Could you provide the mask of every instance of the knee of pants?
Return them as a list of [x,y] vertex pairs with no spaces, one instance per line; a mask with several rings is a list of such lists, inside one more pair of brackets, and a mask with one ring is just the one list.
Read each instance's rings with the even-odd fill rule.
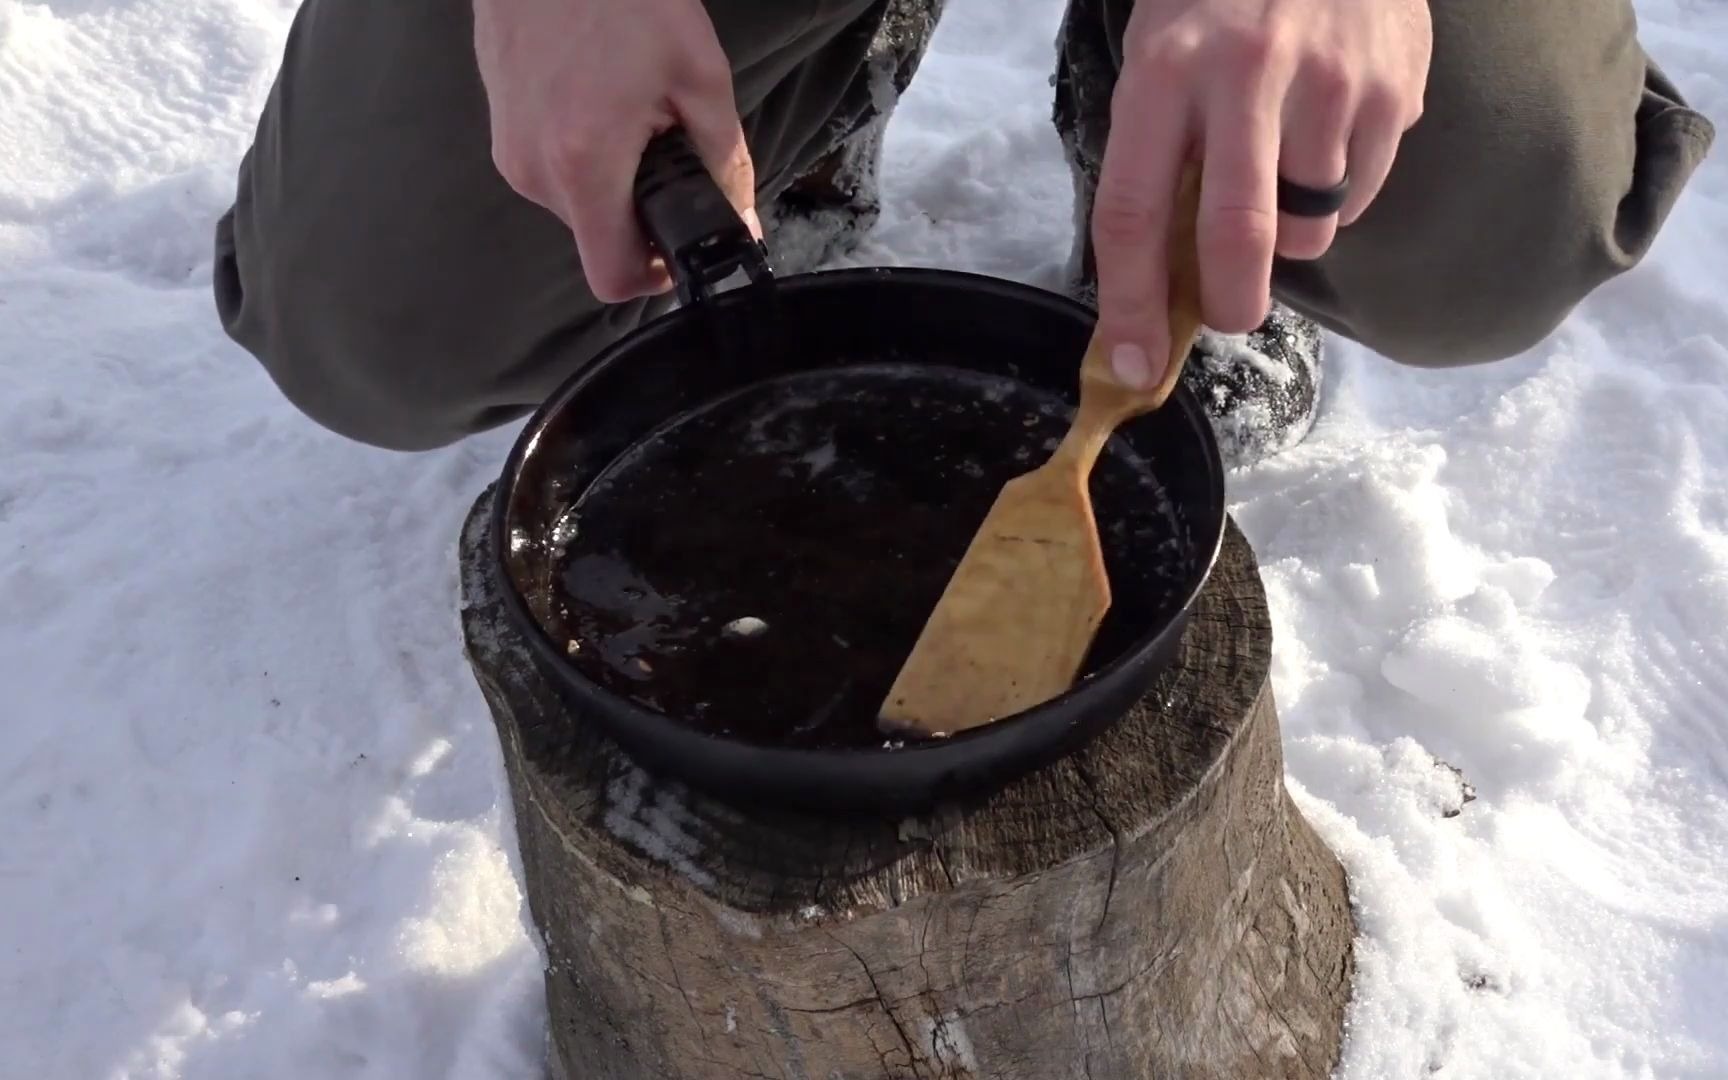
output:
[[[1475,364],[1510,358],[1541,344],[1598,287],[1641,264],[1712,141],[1713,129],[1654,68],[1634,57],[1635,68],[1621,77],[1541,93],[1473,92],[1454,76],[1449,88],[1432,87],[1430,112],[1406,136],[1392,174],[1368,213],[1339,234],[1331,252],[1315,263],[1281,263],[1277,274],[1288,303],[1330,328],[1400,363],[1433,367]],[[1520,109],[1500,109],[1498,100],[1517,95]]]
[[304,332],[305,312],[297,321],[292,308],[271,295],[274,283],[268,274],[248,265],[244,273],[234,255],[218,259],[215,268],[217,308],[226,334],[255,358],[285,400],[306,417],[335,434],[370,446],[399,451],[429,450],[453,443],[472,431],[463,419],[465,394],[451,382],[416,379],[405,365],[386,362],[370,347],[381,335],[363,324],[366,312],[342,307],[321,312],[316,333]]
[[[236,339],[252,351],[285,400],[307,418],[330,432],[359,443],[385,450],[415,452],[438,449],[524,414],[529,405],[513,408],[480,404],[478,393],[452,381],[420,379],[401,365],[373,363],[373,356],[358,349],[346,349],[328,336],[315,343],[280,334],[259,338],[255,345],[236,334]],[[446,358],[433,355],[425,357],[430,364],[441,364]]]
[[1279,265],[1277,298],[1329,330],[1401,365],[1433,368],[1470,366],[1505,360],[1537,347],[1568,318],[1598,280],[1579,275],[1577,262],[1563,259],[1544,260],[1527,255],[1520,263],[1531,275],[1531,282],[1511,281],[1493,272],[1477,272],[1466,262],[1434,259],[1419,266],[1387,267],[1369,284],[1318,272],[1313,264]]
[[[571,302],[567,321],[555,325],[527,310],[508,318],[450,299],[421,295],[392,295],[387,281],[359,280],[335,259],[310,263],[273,254],[293,250],[293,244],[235,244],[231,210],[218,226],[214,279],[215,302],[224,332],[258,361],[283,397],[306,417],[336,434],[367,445],[398,451],[432,450],[526,415],[574,370],[637,323],[646,305],[642,302],[602,307]],[[547,290],[558,300],[568,299],[561,290]]]

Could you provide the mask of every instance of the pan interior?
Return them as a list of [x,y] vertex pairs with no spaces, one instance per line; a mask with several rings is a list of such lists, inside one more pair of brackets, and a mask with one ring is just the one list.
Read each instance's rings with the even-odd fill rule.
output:
[[[857,748],[890,745],[875,725],[877,708],[993,499],[1005,481],[1042,463],[1064,434],[1073,412],[1061,398],[1004,375],[916,364],[883,363],[804,372],[756,382],[676,417],[639,440],[598,474],[558,517],[550,538],[549,595],[536,605],[548,632],[585,676],[612,692],[704,732],[762,745],[804,748]],[[1147,459],[1118,434],[1101,457],[1090,483],[1114,600],[1082,672],[1107,664],[1178,610],[1196,556],[1187,523]]]

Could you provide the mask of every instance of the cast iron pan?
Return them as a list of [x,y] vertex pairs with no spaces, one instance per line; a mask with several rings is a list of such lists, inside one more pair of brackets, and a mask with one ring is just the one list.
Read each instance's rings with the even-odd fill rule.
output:
[[[503,568],[507,610],[541,670],[574,714],[602,727],[643,767],[734,802],[778,804],[819,811],[907,814],[979,796],[1078,747],[1124,715],[1172,660],[1187,618],[1217,556],[1225,521],[1223,468],[1212,430],[1193,395],[1180,388],[1161,410],[1123,425],[1093,480],[1101,523],[1111,497],[1099,485],[1131,474],[1161,489],[1160,520],[1105,540],[1115,605],[1084,677],[1064,696],[979,729],[943,739],[903,742],[868,737],[837,745],[779,735],[803,730],[802,717],[781,718],[778,730],[719,728],[675,709],[650,707],[631,687],[573,656],[569,613],[617,583],[602,574],[573,573],[560,556],[571,534],[572,509],[603,490],[649,500],[666,491],[667,505],[632,536],[671,555],[684,580],[729,582],[773,566],[778,554],[820,559],[825,549],[879,548],[893,565],[832,574],[798,596],[816,606],[902,602],[893,590],[923,574],[913,635],[936,596],[1001,481],[1042,461],[982,447],[949,447],[971,423],[998,423],[1014,408],[1059,436],[1077,398],[1077,367],[1096,318],[1092,310],[1051,292],[978,274],[922,269],[847,269],[774,279],[765,256],[679,133],[651,144],[635,187],[643,226],[673,272],[682,306],[621,339],[561,385],[528,421],[503,466],[491,520],[493,554]],[[864,541],[851,530],[799,534],[800,522],[768,520],[765,544],[707,550],[700,543],[715,511],[675,499],[727,454],[660,458],[643,450],[667,431],[693,430],[738,402],[774,392],[796,429],[799,407],[834,427],[843,446],[855,427],[900,476],[876,520],[896,520],[916,502],[921,526],[941,553],[896,550],[892,533]],[[757,673],[764,697],[845,673],[842,633],[797,639],[810,658]],[[977,478],[966,499],[940,491],[944,462]],[[857,477],[816,468],[801,495],[820,496]],[[741,269],[750,282],[718,294],[713,288]],[[692,643],[697,652],[734,647],[714,637]],[[749,673],[716,653],[711,671]]]

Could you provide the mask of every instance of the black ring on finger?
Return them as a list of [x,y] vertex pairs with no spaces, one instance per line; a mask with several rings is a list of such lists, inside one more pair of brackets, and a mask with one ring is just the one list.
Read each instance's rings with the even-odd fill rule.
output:
[[1349,188],[1348,175],[1332,188],[1318,189],[1294,183],[1280,176],[1277,187],[1277,201],[1280,212],[1298,217],[1309,218],[1325,218],[1338,213],[1345,203]]

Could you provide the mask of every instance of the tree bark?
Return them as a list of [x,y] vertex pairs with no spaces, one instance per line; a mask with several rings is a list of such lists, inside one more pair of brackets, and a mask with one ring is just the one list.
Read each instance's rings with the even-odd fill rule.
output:
[[469,659],[500,732],[532,917],[544,938],[554,1071],[573,1080],[1138,1080],[1142,1078],[1323,1078],[1337,1060],[1352,975],[1353,924],[1343,869],[1292,804],[1284,785],[1277,719],[1269,683],[1271,625],[1252,552],[1233,524],[1173,667],[1130,714],[1085,749],[1009,786],[978,806],[911,820],[831,819],[736,809],[645,773],[593,727],[561,706],[504,617],[484,540],[490,491],[478,500],[461,538],[462,620]]

